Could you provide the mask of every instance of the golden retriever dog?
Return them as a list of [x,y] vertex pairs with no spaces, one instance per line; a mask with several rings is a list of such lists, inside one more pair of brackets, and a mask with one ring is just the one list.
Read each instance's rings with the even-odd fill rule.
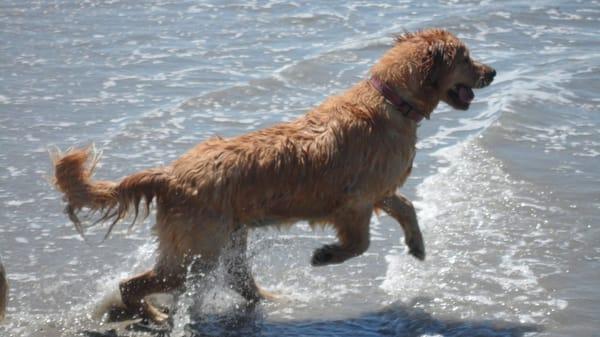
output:
[[246,257],[247,229],[273,225],[279,226],[307,220],[311,225],[330,225],[336,230],[338,241],[315,249],[311,261],[313,266],[337,264],[360,255],[368,249],[370,219],[374,211],[385,211],[401,225],[410,254],[421,260],[425,258],[425,250],[414,207],[408,199],[397,192],[410,174],[415,153],[417,125],[424,118],[428,119],[440,100],[459,110],[467,110],[474,96],[472,89],[488,86],[495,76],[495,70],[472,59],[466,46],[453,34],[439,28],[399,35],[394,44],[370,70],[370,78],[359,82],[342,94],[331,98],[298,119],[232,138],[215,138],[204,141],[168,165],[137,172],[118,181],[95,181],[91,179],[98,158],[88,149],[78,149],[54,155],[55,185],[66,196],[66,212],[80,231],[82,227],[77,215],[80,211],[100,212],[101,221],[112,221],[110,228],[129,214],[138,215],[140,204],[145,201],[146,216],[151,203],[155,199],[156,215],[155,232],[158,238],[158,256],[155,266],[149,271],[120,282],[122,304],[130,311],[159,323],[169,317],[144,299],[151,294],[182,289],[188,270],[205,273],[215,267],[220,256],[226,261],[229,286],[250,302],[269,296],[255,284]]
[[5,270],[3,266],[1,260],[0,263],[0,321],[4,320],[5,314],[6,306],[8,298],[8,284],[6,278]]

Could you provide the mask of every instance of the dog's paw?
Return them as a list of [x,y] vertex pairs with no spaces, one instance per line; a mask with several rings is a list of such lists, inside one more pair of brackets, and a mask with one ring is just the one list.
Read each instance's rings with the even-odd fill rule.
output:
[[165,312],[154,305],[146,301],[144,301],[142,306],[143,310],[142,315],[144,319],[149,321],[157,325],[164,325],[168,323],[170,317],[167,312]]
[[409,254],[412,255],[416,258],[421,261],[425,260],[426,255],[425,252],[425,248],[422,239],[418,239],[416,240],[413,238],[406,243],[409,249]]
[[120,305],[116,305],[108,308],[102,317],[103,320],[107,323],[127,322],[131,322],[136,320],[140,320],[140,317],[138,313]]
[[311,261],[311,265],[314,266],[323,266],[331,263],[333,259],[334,255],[334,250],[335,250],[334,246],[330,245],[324,245],[314,251]]

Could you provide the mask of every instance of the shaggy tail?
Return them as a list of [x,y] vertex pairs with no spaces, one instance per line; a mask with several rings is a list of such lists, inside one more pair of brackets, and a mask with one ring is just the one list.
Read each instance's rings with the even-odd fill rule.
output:
[[152,169],[139,172],[124,178],[120,183],[109,181],[92,181],[92,175],[100,157],[93,147],[88,148],[70,150],[63,154],[59,151],[51,154],[55,172],[53,183],[63,194],[67,204],[65,211],[75,226],[79,234],[83,236],[84,227],[79,219],[78,214],[84,209],[88,214],[99,213],[101,217],[89,226],[95,225],[101,222],[113,220],[105,236],[107,237],[117,222],[127,216],[133,209],[134,215],[133,225],[138,216],[141,200],[145,199],[145,212],[144,217],[148,215],[150,204],[154,198],[167,194],[172,178],[165,169]]

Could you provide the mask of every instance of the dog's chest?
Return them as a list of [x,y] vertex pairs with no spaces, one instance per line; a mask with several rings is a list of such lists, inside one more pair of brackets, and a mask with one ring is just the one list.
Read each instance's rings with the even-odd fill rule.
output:
[[349,180],[345,182],[344,192],[362,197],[369,196],[376,198],[385,194],[399,186],[403,185],[410,173],[416,150],[415,148],[416,136],[410,132],[399,132],[395,130],[389,132],[386,137],[382,137],[376,142],[361,147],[360,151],[365,159],[359,167],[357,167],[354,173]]
[[414,141],[406,140],[386,153],[382,153],[380,160],[375,161],[372,170],[379,176],[373,178],[381,181],[380,188],[386,190],[393,186],[402,186],[410,173],[415,155],[415,150]]

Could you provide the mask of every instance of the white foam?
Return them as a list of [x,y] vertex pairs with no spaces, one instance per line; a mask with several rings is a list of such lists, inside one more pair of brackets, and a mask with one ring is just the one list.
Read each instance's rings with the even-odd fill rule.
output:
[[26,204],[34,203],[35,201],[35,200],[31,198],[32,199],[20,200],[11,200],[4,203],[7,207],[8,206],[18,207],[23,205]]
[[[479,312],[506,303],[514,303],[513,297],[521,296],[525,300],[512,304],[527,310],[533,305],[537,311],[491,310],[504,319],[530,320],[527,315],[547,314],[566,305],[541,286],[538,275],[533,268],[539,266],[557,271],[561,268],[554,262],[529,251],[543,248],[548,243],[537,240],[540,236],[554,240],[536,223],[544,219],[526,215],[531,212],[548,212],[544,207],[531,207],[545,203],[526,194],[529,188],[514,180],[502,170],[502,163],[488,154],[474,138],[453,146],[441,149],[432,154],[443,166],[434,174],[426,178],[416,189],[419,199],[415,201],[429,256],[425,263],[419,263],[392,250],[386,257],[388,268],[381,287],[395,299],[407,300],[421,296],[434,298],[438,301],[430,310],[443,312],[449,305],[462,312]],[[497,293],[496,288],[504,289]]]

